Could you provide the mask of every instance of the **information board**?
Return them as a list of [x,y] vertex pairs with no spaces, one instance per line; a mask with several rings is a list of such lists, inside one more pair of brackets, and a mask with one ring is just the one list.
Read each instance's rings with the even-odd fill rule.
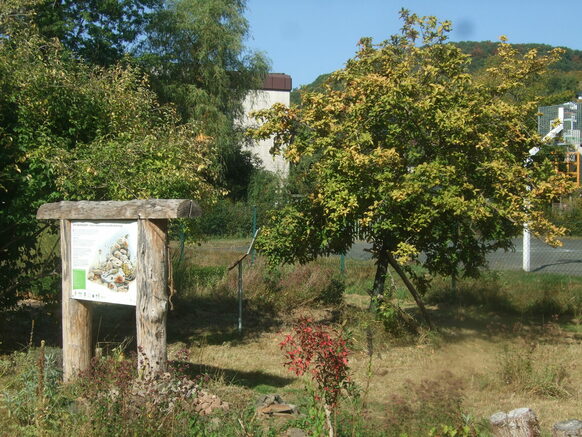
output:
[[137,253],[137,221],[82,221],[72,220],[71,225],[71,236],[72,298],[95,301],[129,305],[135,305],[137,294],[135,276]]

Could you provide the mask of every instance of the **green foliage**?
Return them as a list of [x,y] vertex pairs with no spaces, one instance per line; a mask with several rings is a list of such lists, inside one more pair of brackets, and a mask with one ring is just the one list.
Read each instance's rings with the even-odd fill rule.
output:
[[[460,48],[465,53],[471,56],[472,60],[470,68],[471,73],[489,66],[491,58],[497,55],[498,43],[490,41],[483,41],[479,42],[469,41],[451,43]],[[564,48],[564,53],[559,61],[549,67],[551,70],[568,71],[582,71],[582,51],[566,48]],[[513,44],[513,47],[523,55],[533,49],[543,54],[549,53],[555,48],[546,44],[540,44],[531,43],[527,44]]]
[[[540,106],[559,104],[575,99],[575,92],[582,90],[582,51],[564,47],[561,59],[549,66],[549,71],[529,88],[532,94],[541,96],[539,102]],[[470,74],[477,76],[485,74],[486,69],[499,63],[498,49],[500,44],[490,41],[463,41],[451,43],[464,53],[470,56],[471,62],[467,65],[467,69]],[[301,101],[301,95],[306,92],[323,92],[325,80],[329,80],[330,74],[321,74],[314,82],[292,91],[291,98],[292,104],[299,105]],[[545,55],[551,52],[554,47],[544,44],[511,44],[522,55],[533,49],[537,50],[539,54]]]
[[298,89],[292,90],[290,99],[292,105],[299,105],[301,102],[301,97],[302,93],[307,92],[320,92],[324,90],[325,83],[329,80],[330,73],[326,73],[318,76],[312,83],[302,86]]
[[[11,365],[14,374],[7,389],[2,392],[2,400],[4,407],[9,410],[11,415],[19,425],[26,426],[34,424],[39,415],[45,420],[50,421],[56,410],[63,407],[66,401],[60,393],[60,384],[62,373],[58,363],[60,359],[60,351],[56,349],[49,349],[45,350],[42,393],[39,393],[40,370],[38,365],[40,350],[32,350],[25,352],[16,352],[1,362]],[[45,399],[48,401],[43,403],[41,399]]]
[[308,396],[305,397],[306,401],[301,407],[305,413],[303,417],[293,422],[293,425],[305,431],[312,436],[322,436],[326,434],[326,417],[324,408],[322,404],[316,400],[314,393],[310,392]]
[[13,13],[28,3],[16,2],[0,5],[0,26],[5,36],[0,41],[0,140],[3,152],[0,162],[0,228],[3,241],[0,254],[0,279],[5,286],[0,297],[0,308],[14,304],[17,294],[29,291],[35,280],[57,271],[55,259],[56,244],[49,251],[42,247],[38,236],[45,228],[35,220],[35,211],[42,203],[66,199],[107,200],[122,200],[134,198],[216,198],[218,194],[213,185],[218,173],[216,149],[197,123],[183,123],[173,108],[159,105],[147,82],[135,68],[117,66],[107,69],[88,66],[74,59],[57,40],[45,40],[33,25],[31,15]]
[[386,332],[397,338],[402,338],[409,334],[413,334],[417,333],[417,324],[412,317],[405,313],[397,303],[386,300],[379,296],[372,298],[372,303],[377,320],[382,323]]
[[127,50],[143,33],[144,27],[151,19],[155,12],[162,4],[163,0],[110,0],[106,1],[94,0],[45,0],[36,2],[34,9],[35,13],[35,21],[42,35],[47,38],[57,38],[70,50],[87,62],[98,65],[109,66],[122,59]]
[[176,106],[182,120],[200,122],[199,126],[220,150],[221,177],[217,179],[229,192],[232,199],[238,200],[246,196],[246,187],[255,165],[249,153],[240,150],[241,139],[239,129],[233,125],[234,118],[242,113],[241,102],[249,90],[259,88],[268,69],[266,57],[245,49],[244,42],[248,35],[248,25],[244,16],[245,0],[239,0],[158,0],[62,1],[36,0],[29,9],[34,12],[34,18],[44,39],[56,38],[77,57],[93,65],[112,66],[119,62],[136,65],[147,74],[159,100]]
[[[258,88],[267,72],[267,64],[262,55],[244,50],[244,41],[248,32],[248,24],[243,15],[245,0],[178,0],[167,3],[164,9],[158,12],[146,29],[148,37],[138,51],[147,70],[151,72],[155,86],[163,100],[174,102],[185,119],[194,119],[206,123],[208,129],[215,129],[224,123],[227,116],[240,114],[242,101],[249,89]],[[225,121],[232,123],[232,118]]]
[[458,281],[456,290],[452,290],[450,278],[444,277],[435,278],[431,288],[426,297],[427,303],[438,304],[458,305],[466,308],[473,307],[498,313],[540,316],[546,320],[553,316],[571,316],[576,317],[582,313],[582,279],[554,274],[532,273],[506,271],[504,272],[487,272],[477,279],[465,278]]
[[164,7],[155,13],[145,29],[146,37],[134,52],[140,67],[149,74],[151,84],[161,102],[174,104],[183,120],[196,121],[206,134],[210,136],[221,154],[221,177],[216,181],[224,183],[234,199],[244,198],[246,185],[253,169],[253,163],[248,153],[241,152],[242,136],[240,130],[233,124],[236,117],[242,115],[242,101],[251,89],[259,89],[268,71],[268,62],[263,55],[246,49],[244,43],[248,35],[248,24],[244,16],[245,0],[176,0],[164,2]]
[[343,301],[343,297],[345,290],[345,283],[343,278],[335,276],[331,278],[329,285],[322,290],[319,294],[319,300],[325,305],[331,305],[336,306],[340,305]]
[[248,237],[251,233],[252,208],[249,204],[240,201],[236,202],[229,199],[221,199],[204,210],[204,214],[195,220],[193,224],[197,235],[217,237]]
[[0,408],[10,412],[9,422],[3,430],[7,435],[21,435],[25,436],[48,435],[120,436],[133,435],[162,436],[230,436],[239,435],[241,421],[251,435],[275,435],[275,431],[264,429],[253,416],[254,408],[226,411],[216,411],[210,416],[201,416],[195,411],[197,391],[203,378],[192,381],[171,366],[169,372],[158,378],[145,380],[137,380],[136,361],[109,356],[92,362],[91,368],[72,383],[64,385],[60,380],[61,374],[53,349],[46,352],[44,388],[41,398],[38,392],[38,355],[35,350],[24,353],[15,353],[9,358],[0,360],[2,367],[7,361],[11,366],[11,382],[0,398]]
[[[573,188],[565,179],[555,173],[541,138],[531,131],[530,120],[536,110],[536,102],[530,98],[528,88],[560,55],[558,48],[541,57],[535,50],[522,55],[507,42],[500,43],[497,50],[499,61],[477,79],[468,73],[470,59],[459,48],[446,42],[451,23],[402,11],[402,33],[378,44],[365,37],[355,57],[347,62],[345,68],[332,74],[323,92],[304,93],[301,106],[286,108],[281,105],[257,113],[266,123],[251,132],[257,139],[274,135],[275,149],[293,163],[310,162],[298,170],[301,190],[293,202],[273,212],[268,226],[264,227],[257,245],[274,262],[306,262],[320,255],[346,253],[356,237],[355,224],[372,244],[372,253],[378,261],[378,268],[412,262],[420,263],[432,274],[475,276],[486,262],[485,255],[490,251],[511,246],[511,238],[518,234],[523,223],[529,223],[532,230],[552,242],[564,231],[551,223],[545,215],[546,205],[555,197]],[[528,159],[532,147],[540,147],[543,151],[533,159]],[[425,285],[427,277],[416,276]],[[421,253],[426,257],[421,261],[416,256]]]
[[196,220],[193,226],[196,230],[195,234],[213,237],[246,237],[252,235],[252,226],[253,214],[256,214],[256,224],[258,229],[266,223],[270,210],[286,202],[288,196],[279,177],[270,172],[260,169],[255,169],[251,172],[248,184],[244,188],[247,192],[244,200],[232,200],[233,195],[212,204],[204,206],[204,214]]
[[549,214],[553,222],[557,225],[565,228],[567,235],[576,236],[582,236],[582,197],[581,199],[578,192],[577,195],[569,199],[563,199],[558,208],[549,208]]

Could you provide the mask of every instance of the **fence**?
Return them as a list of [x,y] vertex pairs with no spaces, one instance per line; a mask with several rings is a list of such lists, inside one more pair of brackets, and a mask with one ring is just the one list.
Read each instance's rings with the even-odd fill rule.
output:
[[[530,272],[549,273],[572,275],[582,275],[582,238],[572,237],[562,239],[563,246],[554,248],[536,238],[532,237],[530,243]],[[498,250],[487,255],[488,267],[492,270],[523,270],[523,238],[517,238],[513,240],[514,250],[507,251]],[[371,259],[371,255],[367,250],[372,246],[364,241],[357,241],[346,255],[348,259],[364,260]]]
[[[555,248],[532,236],[530,240],[529,272],[550,273],[582,276],[582,238],[577,236],[566,237],[562,238],[563,246]],[[250,239],[257,226],[261,226],[266,211],[262,208],[244,204],[239,204],[232,207],[238,214],[227,214],[223,211],[227,209],[223,204],[215,211],[209,220],[219,222],[226,216],[236,224],[229,226],[224,225],[220,226],[221,232],[215,236],[228,237],[228,229],[237,229],[235,236],[240,237],[246,236]],[[514,249],[509,251],[499,250],[487,256],[490,270],[523,270],[523,238],[519,237],[513,240]],[[572,231],[578,234],[582,229],[582,201],[578,198],[574,206],[554,214],[555,221],[561,225],[568,224]],[[344,258],[362,260],[371,259],[371,254],[367,250],[371,248],[370,244],[365,242],[366,236],[364,232],[355,225],[354,230],[357,240]],[[203,231],[213,230],[213,227],[206,227]],[[340,270],[344,262],[340,261]],[[561,223],[558,219],[562,219],[565,223]]]

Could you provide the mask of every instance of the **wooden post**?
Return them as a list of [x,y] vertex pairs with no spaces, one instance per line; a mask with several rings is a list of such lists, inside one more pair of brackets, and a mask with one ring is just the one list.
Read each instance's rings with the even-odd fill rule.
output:
[[508,413],[500,412],[493,414],[490,418],[493,434],[496,437],[541,437],[540,427],[535,413],[530,408],[520,408],[511,411]]
[[60,223],[62,270],[62,328],[63,350],[63,378],[66,383],[80,372],[89,368],[91,359],[92,327],[92,310],[90,302],[78,300],[71,298],[71,278],[70,259],[71,221],[63,219]]
[[138,224],[137,292],[136,313],[137,341],[138,349],[138,366],[143,376],[149,376],[166,370],[167,359],[166,336],[166,325],[168,306],[168,272],[169,258],[166,238],[167,220],[157,220],[139,219]]

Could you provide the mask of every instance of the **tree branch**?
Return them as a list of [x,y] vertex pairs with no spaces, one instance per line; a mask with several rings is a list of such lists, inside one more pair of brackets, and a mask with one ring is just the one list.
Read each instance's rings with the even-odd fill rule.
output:
[[421,297],[416,288],[408,278],[406,274],[394,257],[392,253],[388,250],[387,255],[388,262],[401,278],[412,295],[416,302],[426,322],[429,327],[429,329],[433,330],[434,326],[429,316]]

